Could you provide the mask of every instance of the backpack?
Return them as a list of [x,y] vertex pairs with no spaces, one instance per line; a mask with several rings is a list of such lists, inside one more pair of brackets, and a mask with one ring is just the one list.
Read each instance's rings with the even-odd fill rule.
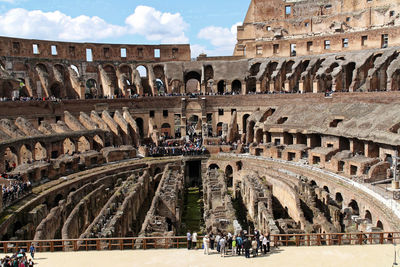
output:
[[232,242],[232,246],[235,247],[236,247],[236,240],[233,240]]

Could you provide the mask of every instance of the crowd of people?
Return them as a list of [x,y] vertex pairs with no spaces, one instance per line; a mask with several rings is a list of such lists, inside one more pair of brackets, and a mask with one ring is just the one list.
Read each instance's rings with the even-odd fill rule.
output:
[[168,156],[193,155],[191,156],[198,155],[202,155],[206,153],[206,148],[202,144],[202,138],[195,138],[192,140],[188,140],[185,142],[169,141],[167,140],[161,143],[159,146],[151,145],[149,149],[149,156],[157,157]]
[[[263,234],[255,228],[253,235],[248,235],[246,231],[241,231],[238,235],[233,235],[230,233],[224,234],[220,232],[216,235],[212,233],[205,235],[203,239],[202,247],[204,250],[204,254],[209,255],[211,251],[215,250],[223,257],[230,255],[233,256],[238,256],[243,255],[248,259],[252,254],[254,258],[259,255],[265,255],[270,252],[270,233],[265,233]],[[193,234],[189,231],[187,234],[187,249],[198,249],[198,243],[197,234],[195,231]]]
[[28,181],[24,181],[23,177],[19,174],[13,175],[9,175],[5,173],[0,175],[0,179],[1,178],[5,179],[6,183],[2,185],[3,204],[3,208],[13,203],[14,201],[31,192],[32,188],[32,184]]
[[29,260],[24,249],[22,249],[18,252],[17,252],[10,256],[5,256],[4,258],[0,259],[0,267],[31,267],[35,266],[33,261],[36,250],[33,244],[32,244],[30,248],[30,253],[31,257]]

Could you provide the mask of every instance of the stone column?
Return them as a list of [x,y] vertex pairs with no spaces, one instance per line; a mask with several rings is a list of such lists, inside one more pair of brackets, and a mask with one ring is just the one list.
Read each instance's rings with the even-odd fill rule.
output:
[[257,81],[256,84],[256,92],[259,93],[261,92],[261,81]]

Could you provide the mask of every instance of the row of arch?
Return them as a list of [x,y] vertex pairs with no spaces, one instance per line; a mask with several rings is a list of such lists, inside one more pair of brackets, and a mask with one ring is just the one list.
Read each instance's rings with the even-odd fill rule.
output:
[[5,168],[14,166],[18,166],[22,164],[28,164],[35,161],[54,159],[63,154],[72,155],[76,153],[83,153],[91,150],[100,151],[105,145],[103,138],[99,135],[96,135],[91,138],[84,136],[75,139],[73,138],[66,138],[59,143],[53,143],[49,144],[39,141],[33,144],[23,144],[19,146],[9,146],[4,149],[3,155],[3,161]]
[[[363,214],[360,214],[360,208],[358,203],[355,199],[351,199],[348,203],[347,205],[343,203],[344,199],[341,193],[337,192],[331,195],[334,196],[334,200],[341,206],[345,213],[349,211],[351,215],[361,216],[360,217],[365,220],[370,224],[374,224],[376,228],[380,228],[383,232],[384,228],[382,221],[378,220],[377,219],[375,225],[374,222],[372,214],[370,210],[366,209],[365,210]],[[328,193],[331,194],[329,187],[325,184],[322,188]],[[313,186],[318,186],[316,182],[313,180],[309,183]]]

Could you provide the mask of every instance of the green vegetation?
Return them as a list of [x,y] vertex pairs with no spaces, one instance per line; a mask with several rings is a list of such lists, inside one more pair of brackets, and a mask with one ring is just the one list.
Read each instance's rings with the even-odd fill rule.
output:
[[193,231],[200,232],[202,224],[204,226],[202,215],[202,209],[203,203],[201,191],[198,187],[194,187],[190,188],[187,188],[185,192],[184,201],[184,206],[185,208],[183,212],[182,219],[182,225],[181,229],[180,234],[185,235],[189,229],[192,233]]

